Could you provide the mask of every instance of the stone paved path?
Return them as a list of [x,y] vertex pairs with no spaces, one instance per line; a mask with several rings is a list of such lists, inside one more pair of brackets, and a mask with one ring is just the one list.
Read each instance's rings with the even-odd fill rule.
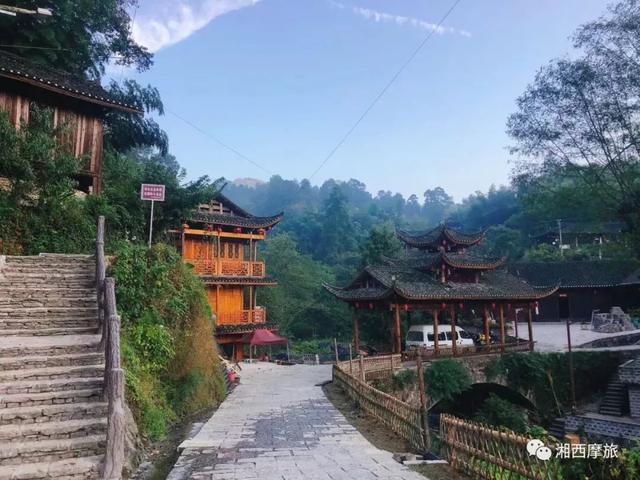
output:
[[191,479],[230,480],[241,479],[282,480],[426,480],[423,476],[394,461],[391,453],[376,448],[351,426],[344,417],[326,398],[321,388],[314,385],[330,379],[331,366],[279,366],[261,363],[243,366],[242,383],[225,401],[193,439],[185,441],[181,446],[182,453],[169,476],[169,480]]

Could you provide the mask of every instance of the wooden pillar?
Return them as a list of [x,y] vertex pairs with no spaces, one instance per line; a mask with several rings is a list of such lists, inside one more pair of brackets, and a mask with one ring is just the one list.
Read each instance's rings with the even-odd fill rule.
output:
[[518,311],[514,306],[513,310],[514,318],[514,326],[516,341],[516,345],[520,344],[519,343],[518,323]]
[[353,339],[353,347],[357,355],[360,351],[360,343],[359,324],[359,320],[358,316],[357,311],[354,311],[352,319],[353,323],[353,333],[352,331]]
[[452,353],[455,357],[457,354],[457,347],[456,343],[457,343],[456,320],[456,316],[455,305],[452,304],[450,307],[451,325],[451,335],[452,349]]
[[499,317],[500,339],[500,346],[501,352],[505,352],[505,333],[504,310],[504,305],[501,303],[499,306]]
[[489,311],[486,305],[484,305],[483,324],[484,334],[485,338],[485,342],[487,346],[487,350],[490,350],[491,340],[490,334],[489,315]]
[[533,352],[534,344],[533,336],[532,321],[532,310],[530,305],[529,304],[528,313],[528,330],[529,350]]
[[366,381],[366,375],[364,363],[364,359],[362,355],[359,355],[359,376],[362,381]]
[[254,286],[250,285],[248,291],[249,289],[249,315],[250,323],[254,323],[254,319],[253,298],[253,287]]
[[439,349],[439,341],[438,334],[439,336],[438,325],[438,317],[439,313],[437,308],[433,308],[433,321],[434,343],[434,355],[438,357]]
[[399,304],[395,304],[394,339],[395,343],[394,345],[394,349],[393,353],[401,353],[401,324],[400,309]]

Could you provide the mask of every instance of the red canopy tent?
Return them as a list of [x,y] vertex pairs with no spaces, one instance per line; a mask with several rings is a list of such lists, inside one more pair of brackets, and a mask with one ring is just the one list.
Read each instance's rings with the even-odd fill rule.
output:
[[257,345],[265,345],[284,344],[288,343],[288,339],[279,336],[273,333],[267,329],[256,329],[254,332],[246,334],[242,339],[242,343],[248,344],[252,346]]
[[250,344],[250,362],[252,358],[252,351],[254,346],[264,345],[287,344],[287,358],[289,358],[289,354],[288,339],[277,335],[267,329],[256,329],[254,332],[246,334],[242,339],[242,343]]

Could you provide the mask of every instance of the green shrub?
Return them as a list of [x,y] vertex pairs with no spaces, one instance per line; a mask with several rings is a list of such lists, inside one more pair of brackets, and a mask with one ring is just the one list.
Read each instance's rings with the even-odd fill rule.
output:
[[221,401],[224,395],[224,383],[213,336],[213,325],[203,285],[189,266],[185,265],[172,247],[160,244],[150,248],[123,242],[115,251],[116,259],[109,273],[115,277],[118,309],[122,319],[122,354],[125,373],[127,399],[134,413],[142,434],[149,439],[158,439],[166,435],[170,423],[183,416]]
[[402,390],[414,384],[415,384],[417,376],[415,371],[411,369],[406,369],[399,372],[392,377],[392,382],[394,389],[398,390]]
[[491,393],[488,398],[484,401],[482,406],[476,415],[475,420],[486,424],[509,429],[522,434],[527,433],[527,418],[523,409]]
[[464,364],[458,361],[451,359],[444,359],[433,362],[424,372],[425,386],[426,393],[436,400],[451,400],[458,394],[470,388],[472,381],[470,374]]

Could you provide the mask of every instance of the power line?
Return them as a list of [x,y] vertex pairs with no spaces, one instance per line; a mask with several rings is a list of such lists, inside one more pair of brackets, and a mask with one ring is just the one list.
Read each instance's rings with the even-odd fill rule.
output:
[[389,81],[372,101],[352,126],[324,159],[311,175],[309,178],[310,181],[319,171],[333,156],[336,152],[346,141],[363,120],[394,83],[401,74],[428,42],[455,9],[462,0],[455,0],[451,7],[447,11],[436,25],[416,48],[395,73]]
[[232,152],[237,156],[241,158],[270,175],[274,174],[269,170],[240,152],[236,149],[225,143],[213,135],[206,131],[202,129],[190,121],[184,118],[172,111],[166,108],[166,111],[205,136],[211,139],[224,148]]

